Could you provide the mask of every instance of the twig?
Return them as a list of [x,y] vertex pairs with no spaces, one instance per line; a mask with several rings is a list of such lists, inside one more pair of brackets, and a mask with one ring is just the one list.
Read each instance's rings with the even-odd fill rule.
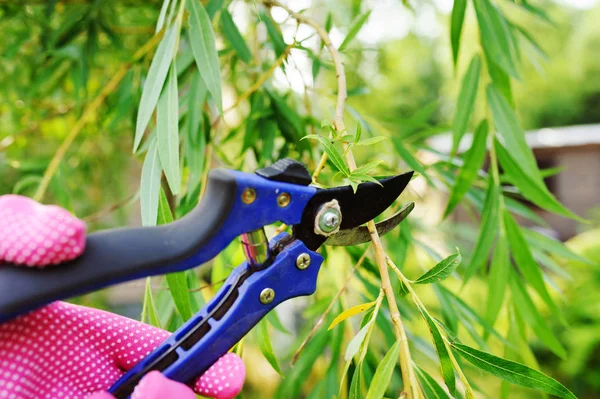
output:
[[335,294],[327,308],[321,316],[317,321],[309,333],[296,351],[290,365],[292,365],[292,367],[297,360],[301,352],[323,323],[328,314],[330,313],[338,299],[346,289],[348,285],[355,273],[357,269],[361,266],[365,259],[369,249],[372,246],[369,246],[364,252],[357,262],[353,269],[346,279],[339,291]]
[[[396,337],[400,342],[400,363],[405,391],[408,399],[419,399],[418,385],[412,367],[412,362],[406,334],[391,285],[386,261],[387,257],[374,222],[370,220],[367,225],[370,234],[381,279],[382,285],[389,307]],[[327,31],[313,20],[302,14],[295,12],[288,7],[275,0],[264,0],[264,4],[268,6],[276,6],[282,8],[295,19],[314,28],[331,55],[335,68],[338,88],[337,101],[333,123],[333,127],[336,132],[342,133],[346,130],[343,120],[346,99],[347,95],[346,80],[344,68],[340,54],[333,45]],[[346,161],[351,172],[357,168],[353,154],[349,145],[345,142]],[[313,182],[315,181],[326,162],[326,155],[323,155],[319,164],[313,175]]]
[[82,218],[82,220],[88,223],[96,221],[102,217],[106,216],[126,205],[135,197],[135,195],[131,195],[126,198],[114,204],[107,208],[95,213]]
[[115,90],[128,71],[131,64],[139,60],[156,46],[163,36],[163,32],[161,31],[147,42],[133,55],[132,60],[123,64],[110,80],[102,89],[96,98],[86,106],[81,116],[58,149],[47,167],[34,198],[37,202],[42,200],[52,178],[70,146],[107,97]]

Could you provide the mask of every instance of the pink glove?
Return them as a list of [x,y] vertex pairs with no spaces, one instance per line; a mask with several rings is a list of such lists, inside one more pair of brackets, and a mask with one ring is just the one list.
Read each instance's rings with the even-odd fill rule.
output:
[[[111,313],[61,302],[55,302],[41,309],[0,325],[0,399],[104,399],[113,398],[106,391],[115,381],[147,355],[168,337],[169,332]],[[43,206],[25,197],[11,195],[0,197],[0,263],[4,261],[38,267],[73,259],[83,252],[86,226],[63,209],[52,206]],[[241,390],[245,377],[245,366],[237,355],[230,353],[220,359],[195,382],[194,390],[202,395],[223,399],[234,398]],[[148,373],[136,389],[132,399],[154,399],[162,398],[195,399],[195,393],[185,385],[169,380],[158,372]]]

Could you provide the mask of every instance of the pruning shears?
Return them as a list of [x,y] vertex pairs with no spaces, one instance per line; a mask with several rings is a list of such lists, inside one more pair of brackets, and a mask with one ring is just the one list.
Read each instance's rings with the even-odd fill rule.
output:
[[[349,186],[321,189],[310,185],[312,178],[302,163],[288,159],[283,159],[254,173],[217,169],[210,172],[205,196],[199,205],[182,219],[166,225],[151,227],[113,229],[89,234],[83,256],[60,266],[34,270],[10,265],[0,267],[0,323],[54,301],[82,294],[115,284],[144,277],[187,270],[207,262],[228,246],[236,237],[240,237],[246,260],[235,269],[207,305],[112,386],[110,392],[119,399],[128,398],[144,375],[156,369],[171,379],[190,384],[231,348],[277,305],[291,298],[314,293],[318,274],[323,258],[316,250],[322,245],[356,245],[370,240],[368,229],[363,224],[381,214],[397,199],[412,178],[413,172],[360,184],[355,191]],[[400,223],[410,212],[415,204],[410,203],[392,217],[377,224],[378,233],[384,234]],[[264,227],[279,221],[292,227],[292,234],[281,233],[268,242]]]

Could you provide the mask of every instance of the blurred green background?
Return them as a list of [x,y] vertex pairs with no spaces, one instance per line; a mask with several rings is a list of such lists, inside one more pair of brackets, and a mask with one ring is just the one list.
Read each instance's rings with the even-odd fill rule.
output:
[[[33,195],[49,162],[76,123],[85,106],[135,52],[152,37],[162,1],[115,0],[111,1],[0,1],[0,194]],[[560,142],[535,148],[539,160],[553,160],[549,167],[566,167],[564,173],[577,187],[576,197],[589,199],[575,204],[575,211],[591,220],[590,225],[580,225],[540,213],[549,222],[548,232],[563,240],[569,240],[569,246],[600,265],[600,167],[600,98],[600,4],[596,1],[567,1],[542,3],[554,24],[535,18],[507,2],[502,4],[514,23],[528,28],[536,39],[523,47],[524,63],[522,78],[513,88],[518,113],[526,130],[590,125],[577,133],[584,143],[569,141],[574,136],[564,130]],[[381,126],[407,132],[428,127],[424,134],[449,131],[455,110],[460,81],[454,71],[448,37],[451,0],[422,1],[409,8],[399,1],[372,1],[373,15],[358,36],[363,51],[348,52],[345,61],[348,74],[349,106]],[[131,152],[136,113],[141,93],[141,84],[152,54],[133,64],[119,87],[112,92],[67,152],[43,202],[61,204],[88,222],[91,230],[140,223],[138,193],[142,159]],[[533,347],[541,369],[569,387],[581,398],[600,398],[600,317],[600,268],[570,262],[562,266],[570,275],[556,283],[562,289],[567,325],[554,327],[567,346],[569,357],[563,361],[550,355],[548,349]],[[461,230],[440,221],[446,199],[441,192],[417,187],[413,193],[419,222],[436,231],[433,241],[441,241],[448,247],[460,242],[462,251],[467,251],[478,233],[471,218],[454,216]],[[138,317],[143,288],[139,283],[82,298],[81,302]],[[250,345],[248,355],[261,366],[249,369],[248,397],[271,397],[279,377]],[[315,7],[321,20],[331,11],[337,26],[348,26],[361,2],[302,0],[294,8]],[[310,79],[310,65],[305,54],[295,55],[295,66],[275,73],[273,85],[303,92],[302,78]],[[462,39],[461,71],[479,47],[474,12],[468,12]],[[332,109],[331,92],[334,76],[320,74],[312,94],[325,113]],[[255,31],[252,2],[236,2],[229,8],[242,30]],[[278,332],[272,337],[279,357],[295,350],[294,338]],[[560,154],[571,151],[590,157],[591,163],[577,164],[571,169],[560,162]],[[421,250],[414,247],[408,253],[405,269],[421,270],[425,261]],[[232,166],[230,144],[223,144],[213,166]],[[382,146],[360,154],[360,158],[386,159],[386,149]],[[476,302],[487,286],[477,279],[467,293]],[[488,385],[491,398],[501,385],[497,380],[481,376],[477,384]],[[307,381],[308,386],[321,378],[326,365],[316,364]],[[298,317],[283,318],[294,333],[298,333]],[[532,392],[515,389],[512,397],[537,397]],[[443,140],[434,142],[442,154],[451,150]],[[338,46],[344,35],[334,27],[332,37]],[[568,191],[557,190],[557,197],[568,204]],[[218,42],[224,63],[228,61],[225,43]],[[241,260],[239,253],[232,249],[231,264]],[[301,309],[292,307],[283,311],[298,316]],[[230,126],[240,123],[238,114],[227,121]],[[554,131],[541,131],[538,135],[541,141]],[[225,104],[232,93],[224,86]],[[419,152],[425,163],[432,154]],[[483,107],[475,113],[485,117]],[[561,231],[562,224],[574,224]],[[391,253],[399,249],[390,244]]]

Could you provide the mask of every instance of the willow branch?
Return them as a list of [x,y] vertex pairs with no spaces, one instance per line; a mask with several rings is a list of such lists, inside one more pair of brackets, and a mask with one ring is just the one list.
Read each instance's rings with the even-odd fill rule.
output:
[[85,126],[96,113],[97,109],[102,105],[105,100],[118,86],[128,71],[131,65],[140,59],[155,47],[162,38],[164,33],[160,32],[152,38],[139,49],[135,53],[130,61],[123,64],[121,66],[109,81],[105,84],[100,92],[95,99],[86,106],[81,116],[71,130],[54,155],[46,169],[34,198],[37,201],[41,201],[43,198],[51,180],[70,146]]
[[[400,342],[400,364],[403,378],[404,390],[408,399],[419,399],[418,385],[412,367],[412,362],[407,337],[391,284],[386,260],[387,256],[383,247],[374,222],[370,220],[367,225],[370,234],[381,279],[382,285],[389,307],[396,337]],[[336,108],[333,123],[333,127],[336,132],[342,133],[346,130],[343,120],[346,99],[347,95],[346,78],[344,68],[339,51],[334,47],[327,31],[313,20],[302,14],[295,12],[288,7],[275,0],[265,0],[264,4],[268,6],[276,6],[282,8],[290,15],[299,22],[311,26],[321,39],[331,56],[335,67],[338,90]],[[349,145],[345,143],[346,161],[351,172],[357,168],[353,154]],[[327,159],[324,154],[319,164],[313,175],[313,181],[316,180]]]

